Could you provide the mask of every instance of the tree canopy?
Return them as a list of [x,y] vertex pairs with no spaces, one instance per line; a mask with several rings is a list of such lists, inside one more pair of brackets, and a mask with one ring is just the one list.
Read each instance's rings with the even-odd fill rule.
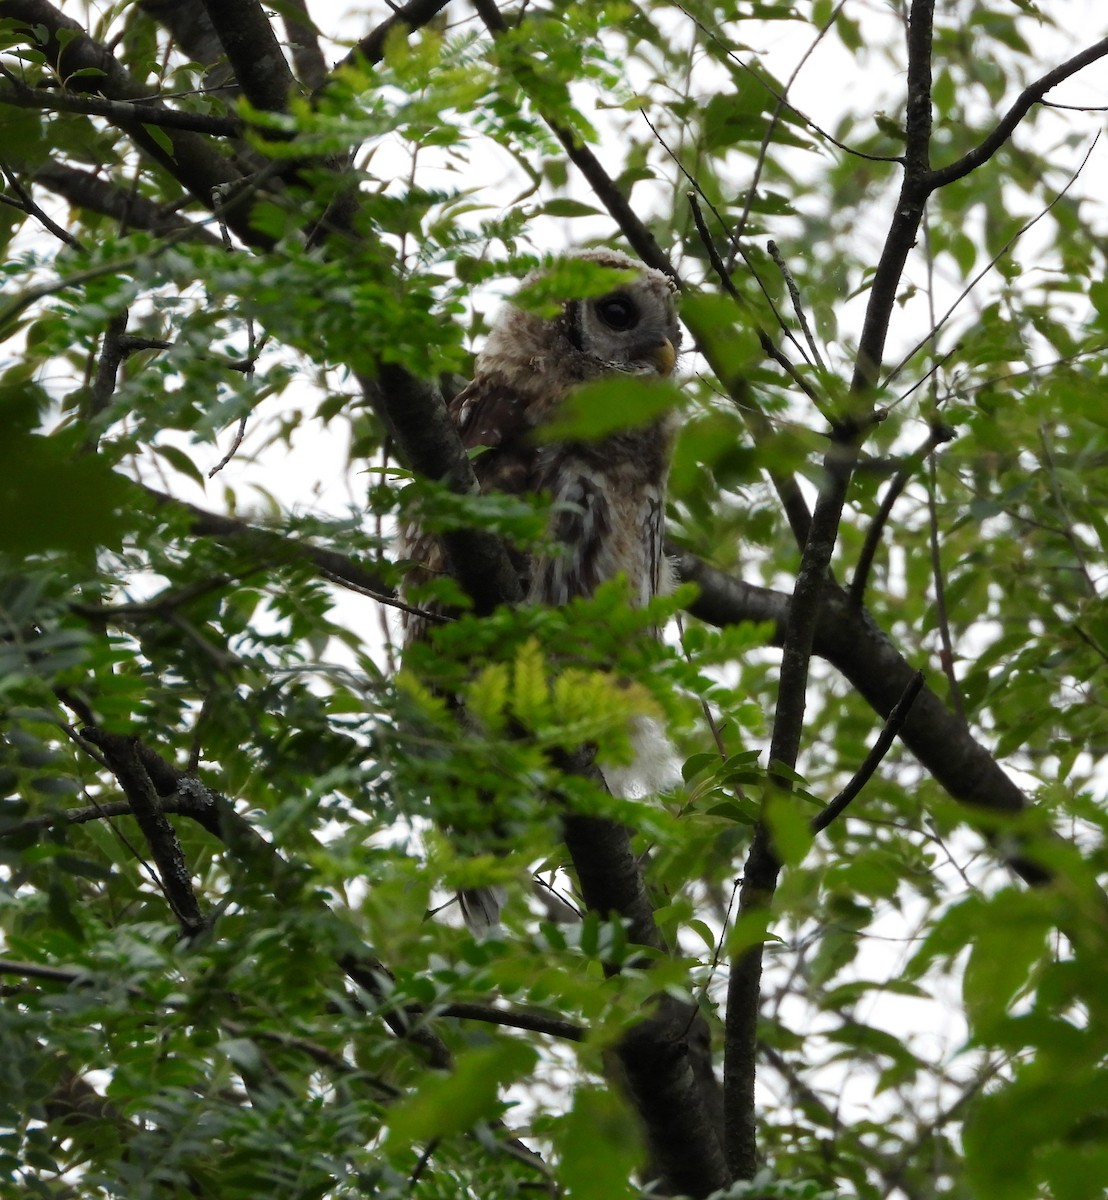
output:
[[[1100,109],[1072,89],[1102,71],[1108,45],[1066,0],[746,3],[414,1],[366,16],[300,0],[123,0],[107,5],[0,0],[0,338],[0,1064],[0,1188],[43,1197],[452,1197],[811,1196],[1082,1200],[1108,1187],[1108,917],[1104,749],[1108,738],[1108,284]],[[666,520],[679,589],[637,610],[618,580],[558,610],[521,605],[508,548],[543,541],[545,500],[481,494],[444,404],[465,382],[500,299],[549,255],[591,244],[618,245],[675,280],[687,336],[679,386],[654,398],[681,411]],[[613,797],[597,769],[632,761],[631,725],[644,716],[666,729],[680,778],[659,794]],[[415,519],[442,536],[452,574],[401,600],[400,526]],[[608,390],[564,413],[563,435],[586,439],[644,420],[643,394]],[[493,882],[507,891],[502,930],[477,938],[461,925],[452,892]],[[398,662],[399,608],[408,603],[450,612]]]

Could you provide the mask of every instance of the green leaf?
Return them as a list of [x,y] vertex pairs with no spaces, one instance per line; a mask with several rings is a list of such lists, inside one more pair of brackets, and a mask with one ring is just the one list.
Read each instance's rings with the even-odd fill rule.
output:
[[388,1122],[390,1144],[407,1145],[435,1140],[468,1131],[481,1121],[495,1116],[503,1105],[500,1096],[501,1089],[528,1073],[536,1063],[537,1053],[533,1047],[518,1039],[502,1038],[493,1045],[463,1053],[449,1073],[429,1075],[413,1094],[390,1112]]
[[807,854],[813,842],[810,820],[810,811],[797,795],[783,792],[776,788],[770,788],[765,808],[765,817],[770,829],[775,850],[783,863],[791,865],[798,865]]
[[615,1090],[583,1086],[575,1090],[572,1109],[557,1125],[554,1142],[558,1150],[557,1176],[570,1200],[615,1200],[641,1195],[633,1181],[634,1173],[643,1160],[638,1126]]
[[1029,984],[1035,967],[1044,957],[1054,924],[1052,912],[1039,895],[1008,889],[988,901],[982,908],[980,928],[973,940],[963,979],[963,993],[972,1027],[977,1034],[987,1038],[993,1027],[1007,1012],[1011,1004]]
[[164,459],[177,470],[203,487],[207,482],[204,475],[194,463],[190,457],[177,447],[165,444],[160,444],[153,447],[154,452]]
[[599,211],[595,206],[566,198],[549,200],[537,211],[543,215],[556,217],[571,218],[596,215]]
[[117,546],[121,532],[131,524],[124,510],[134,494],[131,484],[97,457],[81,454],[75,439],[69,436],[48,438],[18,433],[0,443],[0,552],[19,556],[59,549],[76,553]]
[[639,428],[655,421],[682,402],[682,395],[675,386],[661,379],[643,379],[632,376],[621,377],[589,382],[574,390],[560,406],[555,417],[539,429],[537,436],[542,441],[569,440],[596,440],[620,431]]

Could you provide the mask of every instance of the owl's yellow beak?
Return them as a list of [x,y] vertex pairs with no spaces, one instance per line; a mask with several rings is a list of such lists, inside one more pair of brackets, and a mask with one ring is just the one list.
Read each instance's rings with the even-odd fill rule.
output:
[[656,367],[660,375],[667,376],[671,374],[676,364],[676,352],[671,342],[664,337],[661,342],[651,350],[649,357]]

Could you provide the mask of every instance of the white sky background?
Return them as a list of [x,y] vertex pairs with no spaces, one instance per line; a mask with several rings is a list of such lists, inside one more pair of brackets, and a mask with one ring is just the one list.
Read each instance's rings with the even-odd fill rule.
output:
[[[337,433],[307,421],[293,434],[291,450],[279,445],[260,450],[275,401],[267,401],[249,427],[243,449],[204,490],[177,476],[171,486],[180,497],[220,511],[225,484],[236,491],[240,515],[249,515],[253,485],[260,485],[291,510],[341,516],[363,505],[365,476],[347,467],[347,446]],[[825,129],[833,130],[843,112],[892,109],[905,80],[881,51],[871,55],[864,71],[832,34],[821,41],[792,87],[789,100]],[[937,1004],[924,1007],[901,997],[867,1001],[858,1018],[898,1032],[916,1031],[939,1061],[950,1055],[964,1036],[953,979]],[[1041,74],[1108,33],[1108,5],[1102,0],[1042,0],[1041,8],[1060,19],[1061,30],[1044,30],[1034,39],[1040,66],[1023,83]],[[725,39],[739,36],[779,79],[788,79],[811,43],[810,28],[784,21],[760,28],[746,21],[737,29],[719,31]],[[1075,130],[1087,131],[1079,147],[1061,147],[1056,167],[1066,176],[1076,169],[1097,131],[1105,129],[1105,113],[1060,111],[1041,121],[1034,141],[1039,150],[1061,142]],[[904,915],[891,912],[867,934],[858,974],[888,978],[911,951]],[[344,0],[308,0],[318,26],[353,41],[386,16],[385,5],[352,6]],[[464,187],[484,175],[487,203],[504,207],[522,191],[525,180],[506,154],[487,143],[489,155],[463,181]],[[1090,198],[1085,217],[1108,238],[1108,142],[1106,138],[1095,150],[1073,192]],[[537,250],[559,250],[571,239],[615,237],[608,219],[567,222],[543,217],[531,230]],[[861,19],[868,43],[883,47],[902,37],[899,16],[893,5],[857,0],[847,3],[846,14]],[[1108,66],[1102,61],[1052,92],[1047,99],[1060,103],[1095,106],[1108,104]],[[892,360],[898,348],[906,349],[927,321],[911,309],[897,312],[890,342]],[[867,1070],[857,1082],[836,1083],[853,1108],[875,1116],[883,1105],[872,1106],[872,1076]],[[875,262],[891,211],[891,201],[857,232],[870,260]],[[219,448],[185,446],[203,470],[213,466],[230,444],[234,430],[225,431]],[[343,596],[339,611],[351,616],[351,624],[365,626],[370,602]],[[857,334],[865,296],[848,304],[839,319],[846,332]],[[1026,268],[1035,266],[1035,231],[1016,251]],[[819,162],[808,151],[787,151],[796,173]],[[962,289],[965,281],[949,280],[944,287],[950,298],[937,304],[940,314]],[[295,390],[283,399],[286,406],[303,399],[309,411],[317,401]],[[650,187],[637,188],[633,199],[641,212],[651,197]],[[612,140],[609,154],[600,146],[601,161],[618,162],[618,141]],[[410,160],[396,150],[397,177],[405,179]],[[593,199],[581,181],[572,183],[571,194],[587,202]],[[490,315],[495,302],[491,291],[475,300]],[[604,131],[604,114],[586,109],[585,115]],[[387,155],[374,159],[374,170],[387,173]],[[451,8],[470,17],[472,10],[459,0]],[[955,893],[964,887],[954,871],[949,871]],[[909,264],[909,274],[922,271],[920,257]],[[345,49],[336,44],[328,56],[337,61]],[[735,193],[741,193],[750,179],[735,179]],[[712,78],[700,85],[704,96],[712,94]],[[1019,93],[1014,84],[1000,111]],[[80,17],[83,5],[62,4]],[[1015,139],[1028,139],[1030,131],[1022,126]],[[654,189],[654,196],[671,194],[668,187]],[[1006,11],[1014,6],[1000,1],[996,9]]]

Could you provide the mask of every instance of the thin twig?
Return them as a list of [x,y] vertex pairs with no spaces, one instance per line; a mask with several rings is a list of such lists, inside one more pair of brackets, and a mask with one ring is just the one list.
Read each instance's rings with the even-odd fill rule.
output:
[[0,976],[6,975],[27,978],[35,978],[72,985],[89,981],[89,975],[78,971],[47,966],[43,964],[6,959],[0,959]]
[[773,136],[779,124],[783,110],[788,108],[812,130],[840,149],[863,158],[875,158],[880,161],[886,161],[885,156],[874,156],[849,148],[818,127],[788,101],[788,94],[802,69],[835,22],[846,0],[840,0],[795,66],[781,93],[777,93],[770,85],[729,49],[725,47],[727,54],[747,72],[752,75],[775,99],[775,107],[760,144],[751,181],[747,188],[743,210],[731,236],[731,252],[728,259],[729,268],[733,267],[735,257],[741,250],[741,243],[766,162]]
[[1044,461],[1051,486],[1051,493],[1063,523],[1061,527],[1062,534],[1072,550],[1088,594],[1094,600],[1098,598],[1098,591],[1090,571],[1086,555],[1086,549],[1075,531],[1073,521],[1061,489],[1049,428],[1044,423],[1039,430]]
[[936,492],[936,460],[933,452],[929,457],[928,513],[929,519],[929,543],[935,600],[936,621],[940,636],[942,651],[940,657],[943,670],[949,684],[949,702],[963,723],[967,721],[965,707],[955,669],[955,658],[945,595],[945,580],[942,566]]
[[887,488],[875,517],[869,526],[851,581],[849,592],[851,603],[857,607],[862,605],[872,565],[886,525],[897,500],[917,468],[937,446],[954,438],[954,431],[946,425],[935,423],[931,428],[926,440],[918,449],[907,455]]
[[345,589],[431,623],[447,624],[454,619],[448,614],[408,604],[394,595],[369,588],[333,572],[321,564],[317,564],[320,576]]
[[30,191],[24,187],[16,174],[6,163],[0,162],[0,170],[19,200],[16,207],[21,207],[23,211],[37,220],[55,237],[72,248],[80,250],[84,249],[79,240],[56,222],[38,205]]
[[[1071,353],[1021,368],[1005,371],[1001,374],[993,375],[972,383],[958,384],[957,388],[944,392],[942,400],[958,395],[971,395],[982,390],[1004,384],[1016,379],[1035,375],[1059,366],[1070,365],[1091,357],[1098,357],[1108,351],[1108,343],[1098,343]],[[920,383],[916,383],[900,399],[910,394]],[[945,362],[953,350],[941,361]]]
[[767,244],[767,250],[780,271],[788,289],[794,311],[808,346],[817,365],[821,370],[826,368],[808,324],[797,284],[775,241],[770,239]]
[[[712,267],[725,290],[745,309],[747,305],[745,298],[739,293],[727,268],[715,245],[701,211],[696,193],[690,191],[687,195],[698,234],[707,253]],[[760,345],[766,355],[778,363],[790,378],[813,402],[818,404],[817,394],[810,384],[801,376],[792,362],[773,342],[769,335],[760,326],[755,326]]]
[[1046,216],[1051,210],[1067,193],[1083,171],[1100,137],[1099,131],[1093,139],[1081,162],[1063,187],[1038,214],[1019,228],[989,260],[986,264],[972,279],[950,306],[943,316],[936,322],[928,332],[885,376],[882,387],[887,387],[922,348],[930,342],[962,303],[973,291],[981,280],[1026,232]]
[[829,804],[811,820],[810,826],[813,833],[821,832],[840,816],[857,796],[872,776],[894,742],[907,718],[909,712],[924,684],[923,671],[917,671],[900,699],[889,714],[875,743],[849,782]]
[[[331,73],[331,77],[348,67],[354,67],[363,62],[372,65],[381,61],[387,39],[395,30],[400,29],[410,32],[425,25],[447,6],[448,0],[411,0],[406,4],[394,8],[393,13],[359,41],[353,49],[339,62]],[[330,80],[325,80],[320,88],[325,88]]]

